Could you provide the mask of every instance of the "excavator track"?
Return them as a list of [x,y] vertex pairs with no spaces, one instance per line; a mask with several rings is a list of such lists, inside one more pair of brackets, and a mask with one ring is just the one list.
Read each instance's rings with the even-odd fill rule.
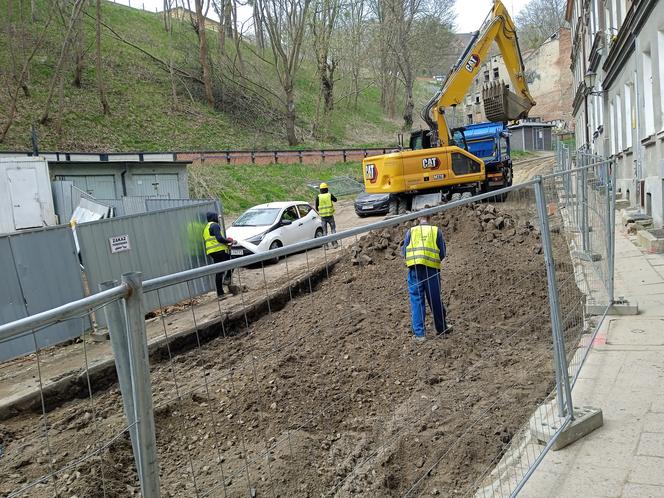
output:
[[482,95],[485,114],[488,120],[494,122],[498,122],[513,121],[527,117],[532,105],[528,99],[519,96],[510,90],[505,83],[496,81],[483,86]]

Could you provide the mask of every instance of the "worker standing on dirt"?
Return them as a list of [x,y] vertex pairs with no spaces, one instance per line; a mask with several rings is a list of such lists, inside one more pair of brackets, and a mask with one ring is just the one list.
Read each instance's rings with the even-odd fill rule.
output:
[[437,226],[432,226],[430,216],[419,217],[419,224],[406,232],[402,253],[405,259],[408,270],[407,281],[411,307],[411,315],[414,338],[417,342],[426,340],[425,327],[426,299],[433,314],[435,328],[437,335],[445,335],[451,332],[452,328],[447,325],[445,308],[442,302],[440,288],[440,265],[446,254],[446,248],[442,232]]
[[[230,247],[235,241],[231,238],[226,236],[223,228],[219,222],[218,214],[213,212],[207,212],[207,219],[208,222],[203,231],[203,236],[206,254],[212,258],[215,264],[230,260]],[[215,275],[215,281],[218,298],[225,299],[227,296],[224,291],[223,287],[225,272],[220,272]]]
[[[315,207],[321,217],[323,232],[323,236],[328,235],[328,226],[329,224],[331,234],[336,234],[336,225],[334,216],[335,212],[334,202],[337,202],[337,198],[329,191],[327,183],[322,182],[319,187],[320,192],[316,198]],[[336,248],[338,245],[336,241],[332,242],[332,247]]]

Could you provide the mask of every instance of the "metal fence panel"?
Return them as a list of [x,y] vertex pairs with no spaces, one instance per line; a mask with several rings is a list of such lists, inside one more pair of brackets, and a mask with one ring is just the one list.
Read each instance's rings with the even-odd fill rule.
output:
[[[3,237],[1,245],[3,285],[2,298],[3,306],[2,319],[12,320],[47,310],[84,297],[84,292],[78,259],[73,239],[68,225],[52,228],[18,233]],[[39,348],[50,346],[79,336],[90,327],[89,317],[85,317],[50,326],[39,331],[34,338],[30,335],[17,338],[7,342],[0,349],[0,362],[35,351],[35,340]],[[19,303],[25,303],[22,311]]]
[[[77,234],[83,262],[91,289],[96,291],[101,282],[115,279],[122,274],[136,268],[140,268],[145,279],[202,266],[208,263],[205,254],[201,235],[206,222],[206,212],[214,210],[216,206],[214,200],[195,205],[83,224],[77,227]],[[146,294],[146,310],[150,310],[182,301],[190,296],[188,286],[183,284],[161,292],[158,299],[155,293]],[[193,295],[205,293],[213,289],[213,281],[209,278],[202,278],[191,282],[189,286]],[[127,236],[129,243],[129,249],[111,253],[111,237]]]
[[51,182],[54,200],[54,207],[59,223],[65,223],[70,219],[75,207],[73,204],[72,193],[73,181],[58,180]]
[[148,198],[144,198],[146,208],[148,212],[156,211],[173,208],[187,206],[193,206],[212,201],[218,202],[213,200],[199,199],[179,199],[159,198],[152,197]]

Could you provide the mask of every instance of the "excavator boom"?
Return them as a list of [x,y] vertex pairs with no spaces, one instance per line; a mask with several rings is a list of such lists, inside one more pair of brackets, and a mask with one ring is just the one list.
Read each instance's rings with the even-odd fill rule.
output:
[[475,33],[461,56],[451,69],[441,89],[427,104],[423,110],[422,116],[432,130],[437,130],[437,146],[451,145],[451,136],[444,116],[445,108],[460,105],[468,89],[488,54],[493,42],[497,43],[509,75],[513,90],[500,81],[485,86],[482,92],[485,113],[490,121],[497,122],[512,121],[527,117],[530,109],[535,103],[529,91],[515,26],[506,8],[500,0],[494,0],[494,5],[479,31]]

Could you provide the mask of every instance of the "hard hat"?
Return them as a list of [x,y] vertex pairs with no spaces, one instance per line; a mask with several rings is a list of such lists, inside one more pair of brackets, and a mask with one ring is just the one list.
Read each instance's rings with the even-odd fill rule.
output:
[[328,184],[323,182],[323,183],[320,184],[319,188],[322,189],[326,189],[328,188]]

